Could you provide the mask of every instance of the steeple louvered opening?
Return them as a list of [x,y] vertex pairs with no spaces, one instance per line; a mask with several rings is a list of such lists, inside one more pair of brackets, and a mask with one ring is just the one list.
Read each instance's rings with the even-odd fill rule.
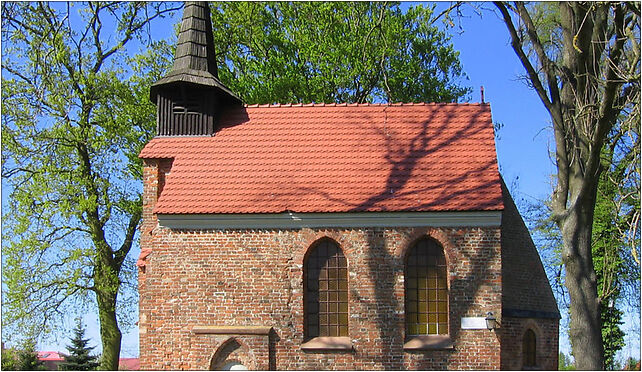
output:
[[158,126],[157,131],[157,135],[164,136],[174,136],[185,135],[190,136],[209,135],[213,135],[216,125],[216,114],[217,100],[215,95],[210,91],[204,89],[180,87],[179,89],[171,90],[163,90],[159,92],[157,99],[157,119]]
[[150,98],[157,106],[157,136],[192,136],[211,135],[215,132],[218,112],[225,106],[242,104],[242,100],[218,80],[215,52],[209,6],[206,2],[186,2],[184,9],[173,66],[167,75],[152,85],[150,91]]

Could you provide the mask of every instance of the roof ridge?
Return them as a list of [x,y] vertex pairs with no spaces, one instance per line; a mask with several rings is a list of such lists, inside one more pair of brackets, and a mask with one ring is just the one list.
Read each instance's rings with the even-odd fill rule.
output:
[[386,103],[316,103],[278,103],[256,104],[245,104],[245,108],[272,108],[295,107],[385,107],[394,106],[392,107],[401,106],[489,106],[491,103],[465,102],[461,103],[453,102],[408,102]]

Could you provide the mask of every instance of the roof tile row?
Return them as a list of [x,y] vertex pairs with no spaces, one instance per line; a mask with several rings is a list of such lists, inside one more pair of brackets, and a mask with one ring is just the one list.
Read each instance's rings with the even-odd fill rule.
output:
[[221,121],[219,130],[211,137],[156,137],[140,153],[141,158],[174,158],[174,163],[156,207],[156,213],[245,213],[387,211],[442,211],[499,210],[503,208],[490,108],[488,104],[359,104],[355,105],[314,104],[310,105],[253,105],[226,112]]

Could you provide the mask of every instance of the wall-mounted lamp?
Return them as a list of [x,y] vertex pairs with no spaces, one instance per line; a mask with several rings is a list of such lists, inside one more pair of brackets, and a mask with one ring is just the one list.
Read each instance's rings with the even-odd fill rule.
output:
[[485,319],[487,328],[488,330],[492,330],[497,328],[497,319],[494,317],[493,312],[487,312],[487,315]]

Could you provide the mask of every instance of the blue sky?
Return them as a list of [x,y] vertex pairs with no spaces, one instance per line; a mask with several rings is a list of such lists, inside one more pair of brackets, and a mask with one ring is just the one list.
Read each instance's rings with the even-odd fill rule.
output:
[[[496,146],[500,170],[519,208],[523,199],[530,202],[547,199],[552,190],[552,177],[556,171],[555,165],[548,152],[554,142],[550,118],[538,96],[525,82],[522,78],[525,72],[509,43],[509,36],[503,21],[493,12],[494,6],[489,3],[472,3],[484,8],[481,17],[474,12],[470,3],[463,7],[464,17],[460,18],[461,30],[457,27],[450,29],[454,48],[459,51],[464,70],[469,78],[468,85],[473,88],[472,101],[477,103],[480,99],[479,87],[484,85],[485,101],[490,103],[494,122],[503,124],[496,140]],[[640,320],[636,312],[630,311],[625,316],[625,346],[617,357],[621,360],[630,357],[640,359]],[[565,329],[560,326],[560,350],[570,355],[570,344]],[[437,3],[436,13],[448,7],[449,2]],[[520,210],[523,216],[526,211]]]
[[[469,79],[468,84],[473,89],[471,101],[480,102],[480,86],[484,87],[485,101],[490,103],[494,122],[502,124],[496,143],[500,170],[508,185],[516,183],[521,196],[534,200],[545,199],[550,191],[550,175],[554,173],[554,165],[548,154],[548,146],[553,140],[548,114],[534,91],[527,87],[521,77],[524,73],[521,65],[509,44],[509,37],[503,22],[493,13],[491,4],[484,4],[483,18],[476,14],[470,5],[463,9],[464,17],[460,18],[461,30],[457,25],[450,29],[454,46],[460,53],[460,60]],[[446,7],[450,3],[438,3],[437,12]]]
[[[449,29],[455,49],[459,51],[463,68],[470,79],[463,84],[472,87],[471,102],[480,102],[480,86],[485,88],[485,101],[490,103],[494,122],[503,124],[498,134],[497,149],[500,170],[518,205],[523,198],[529,201],[544,200],[550,194],[552,177],[556,169],[547,152],[553,142],[549,116],[537,96],[520,78],[523,74],[523,69],[508,42],[509,37],[503,22],[492,12],[493,6],[488,3],[474,3],[487,9],[483,11],[483,18],[473,12],[471,3],[464,6],[464,17],[458,20],[462,26]],[[620,357],[640,357],[639,319],[628,319],[625,329],[633,327],[637,330],[626,338],[627,344]],[[172,37],[174,26],[180,19],[180,13],[172,17],[153,24],[151,29],[155,40]],[[138,356],[138,331],[134,329],[123,337],[122,357]],[[96,316],[88,315],[85,320],[88,325],[87,335],[92,338],[92,344],[100,347]],[[62,337],[59,343],[40,343],[40,349],[65,351],[67,339]],[[568,354],[570,347],[565,332],[561,329],[560,342],[561,350]],[[437,3],[437,12],[447,7],[450,3]],[[404,8],[415,3],[404,3]],[[439,20],[438,27],[444,27]]]

